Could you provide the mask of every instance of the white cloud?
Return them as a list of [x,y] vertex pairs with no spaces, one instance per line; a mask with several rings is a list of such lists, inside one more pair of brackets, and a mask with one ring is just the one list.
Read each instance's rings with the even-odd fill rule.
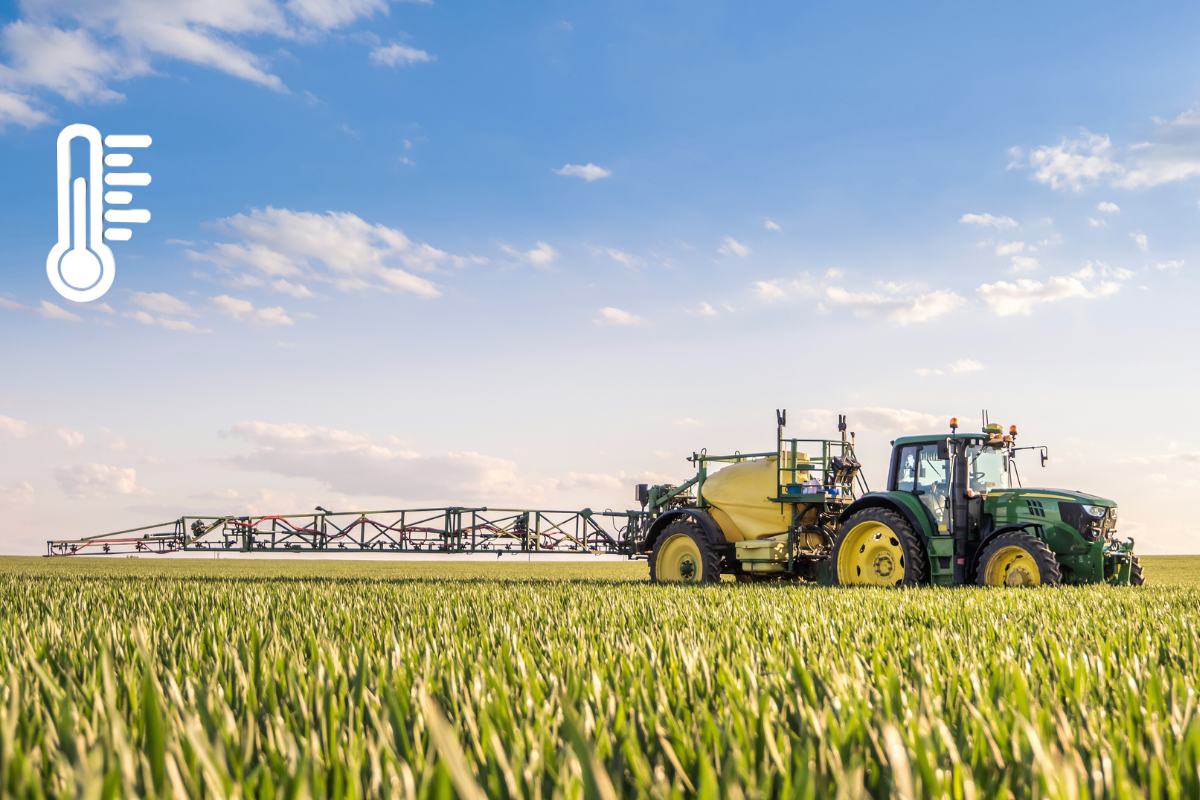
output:
[[56,430],[57,436],[61,439],[68,448],[76,448],[83,445],[86,437],[83,433],[69,428],[61,427]]
[[725,236],[718,248],[717,252],[723,256],[735,256],[741,258],[748,256],[752,251],[749,247],[730,236]]
[[0,88],[0,130],[11,124],[29,128],[48,123],[51,119],[49,115],[35,108],[27,96]]
[[519,478],[516,465],[511,461],[474,452],[453,452],[440,455],[423,454],[402,446],[393,439],[372,437],[348,431],[301,424],[283,424],[255,421],[237,424],[223,435],[244,441],[252,446],[251,452],[233,457],[232,462],[242,468],[319,481],[331,489],[355,496],[369,495],[395,497],[402,502],[415,501],[454,502],[509,499],[526,495],[529,489]]
[[37,313],[46,320],[81,322],[81,317],[48,301],[42,300],[37,309]]
[[965,224],[993,228],[999,230],[1016,228],[1018,224],[1013,218],[1006,216],[997,216],[990,213],[965,213],[960,217],[959,222]]
[[692,313],[697,316],[709,318],[715,317],[719,315],[718,310],[708,302],[702,301],[694,308]]
[[635,268],[641,263],[634,255],[616,248],[604,248],[602,251],[608,258],[628,268]]
[[389,45],[377,47],[371,51],[370,56],[371,61],[377,64],[387,66],[407,66],[412,64],[433,62],[433,58],[427,51],[398,43],[393,43]]
[[214,264],[248,282],[240,285],[256,285],[294,296],[311,296],[310,284],[329,284],[342,291],[378,291],[408,293],[431,299],[441,294],[435,283],[416,274],[465,264],[469,261],[426,244],[412,241],[402,231],[380,224],[370,224],[351,212],[313,213],[268,207],[223,219],[219,225],[238,239],[188,251],[191,257]]
[[1039,266],[1039,262],[1037,258],[1030,256],[1025,256],[1019,255],[1011,257],[1011,264],[1012,272],[1016,273],[1025,272],[1036,270]]
[[832,305],[846,307],[859,316],[867,315],[880,310],[892,321],[904,325],[931,321],[954,311],[966,301],[954,291],[940,290],[913,293],[908,287],[884,284],[876,291],[852,291],[832,286],[825,289],[825,300]]
[[982,371],[985,367],[982,363],[974,359],[968,358],[961,358],[951,363],[950,368],[950,372],[958,374]]
[[533,248],[523,251],[517,249],[509,245],[504,245],[500,248],[510,256],[537,268],[549,268],[559,256],[558,251],[548,243],[543,241],[538,241]]
[[0,486],[0,507],[27,506],[34,504],[35,492],[33,485],[27,481],[21,481],[11,486]]
[[4,415],[0,415],[0,435],[3,435],[15,438],[23,438],[29,435],[32,431],[31,426],[26,422]]
[[1028,164],[1033,170],[1035,180],[1052,188],[1079,191],[1086,185],[1121,174],[1122,168],[1113,161],[1113,148],[1109,137],[1090,133],[1086,129],[1078,139],[1062,139],[1059,144],[1036,147],[1029,153]]
[[[1133,189],[1147,188],[1190,179],[1200,176],[1200,108],[1184,112],[1170,120],[1156,120],[1150,138],[1119,149],[1114,146],[1108,136],[1091,133],[1085,130],[1076,139],[1064,138],[1058,144],[1035,147],[1020,165],[1032,168],[1034,180],[1056,189],[1078,191],[1088,186],[1103,183],[1114,187]],[[1116,213],[1101,209],[1105,213]]]
[[764,229],[774,232],[782,232],[782,226],[771,218],[764,218],[763,223]]
[[192,321],[158,317],[140,309],[132,312],[127,312],[123,315],[144,325],[161,327],[166,330],[178,332],[201,333],[207,333],[212,332],[207,329],[198,328]]
[[1129,279],[1134,274],[1127,270],[1110,268],[1090,264],[1075,272],[1067,275],[1052,276],[1043,281],[1026,278],[982,284],[976,292],[991,311],[997,316],[1030,315],[1039,306],[1069,300],[1090,300],[1111,296],[1119,292],[1123,282]]
[[594,320],[597,324],[609,326],[636,326],[643,323],[642,318],[630,312],[614,307],[604,307],[599,310],[597,318]]
[[565,164],[554,171],[557,175],[580,178],[588,183],[610,177],[612,173],[610,169],[589,162],[585,164]]
[[0,309],[16,311],[22,311],[27,310],[25,306],[7,297],[0,295]]
[[995,252],[997,256],[1010,256],[1019,254],[1025,251],[1026,247],[1026,243],[1022,241],[1013,241],[1011,242],[998,243],[995,247]]
[[790,279],[776,279],[755,281],[751,285],[752,290],[759,300],[770,303],[791,299],[814,298],[820,294],[821,286],[809,273],[801,273]]
[[157,314],[172,316],[187,316],[194,313],[191,307],[184,301],[168,293],[160,292],[134,292],[132,296],[133,303],[144,310]]
[[1148,235],[1143,232],[1130,233],[1130,237],[1134,242],[1140,251],[1144,253],[1149,250],[1149,242]]
[[1088,227],[1098,229],[1107,227],[1108,224],[1106,220],[1100,219],[1093,217],[1087,217]]
[[1115,214],[1120,212],[1120,206],[1114,202],[1108,201],[1102,201],[1097,203],[1095,207],[1098,212],[1105,214]]
[[64,493],[76,497],[101,497],[115,495],[127,496],[148,494],[148,492],[138,484],[136,470],[106,464],[92,463],[56,468],[53,472],[56,481]]
[[[26,0],[19,4],[23,16],[0,29],[0,47],[7,60],[0,68],[0,86],[55,93],[74,103],[120,100],[121,96],[110,83],[162,71],[157,62],[180,61],[211,69],[278,91],[287,90],[281,78],[273,72],[267,59],[236,42],[274,38],[298,43],[386,10],[386,0],[182,0],[178,2],[148,2],[144,0]],[[7,122],[29,126],[49,122],[49,116],[35,107],[27,95],[0,90],[0,127]]]
[[266,327],[275,326],[289,326],[295,323],[283,308],[279,307],[257,308],[250,301],[225,295],[221,295],[211,298],[212,304],[216,310],[225,315],[241,321],[248,321],[254,324]]
[[1157,263],[1152,266],[1156,271],[1177,272],[1183,267],[1185,262],[1180,259],[1176,259]]

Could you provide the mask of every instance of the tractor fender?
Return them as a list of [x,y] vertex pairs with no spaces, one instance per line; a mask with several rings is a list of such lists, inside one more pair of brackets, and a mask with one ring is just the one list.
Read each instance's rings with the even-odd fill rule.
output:
[[982,537],[975,549],[968,574],[972,576],[976,573],[979,557],[991,541],[1002,534],[1019,531],[1026,531],[1042,539],[1040,524],[1030,523],[1024,523],[1008,524],[989,532]]
[[716,548],[726,544],[725,539],[718,524],[708,512],[703,509],[691,508],[681,508],[667,511],[658,516],[650,526],[647,532],[646,536],[639,549],[643,552],[648,552],[652,550],[661,532],[672,522],[685,519],[691,521],[703,530]]
[[916,513],[906,504],[886,493],[871,493],[865,495],[854,502],[840,514],[838,519],[839,523],[861,510],[869,508],[882,508],[894,511],[900,514],[923,540],[927,538],[930,532],[934,527],[929,519],[919,519]]

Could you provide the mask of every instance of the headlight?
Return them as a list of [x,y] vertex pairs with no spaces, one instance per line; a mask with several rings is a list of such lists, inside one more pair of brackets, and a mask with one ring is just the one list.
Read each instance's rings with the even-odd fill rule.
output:
[[1108,510],[1106,507],[1094,505],[1085,505],[1081,506],[1085,512],[1090,516],[1096,518],[1102,518],[1106,515]]

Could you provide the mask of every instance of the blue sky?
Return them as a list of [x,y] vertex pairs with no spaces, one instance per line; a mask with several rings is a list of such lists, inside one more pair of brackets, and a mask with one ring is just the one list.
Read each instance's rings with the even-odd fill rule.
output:
[[[973,420],[983,406],[1053,448],[1049,469],[1026,477],[1112,496],[1144,552],[1200,551],[1190,520],[1200,442],[1187,424],[1196,391],[1193,296],[1200,200],[1200,72],[1194,45],[1200,10],[1190,3],[1143,9],[1077,3],[984,9],[951,4],[520,3],[478,4],[244,0],[0,3],[0,159],[4,240],[0,247],[0,550],[38,552],[45,538],[197,513],[452,503],[627,506],[632,481],[681,479],[691,450],[769,448],[774,407],[789,406],[798,431],[820,435],[846,409],[877,481],[892,436],[940,428],[951,413]],[[79,306],[56,297],[43,266],[54,235],[54,136],[69,122],[155,137],[137,162],[155,177],[136,197],[154,218],[115,246],[117,282],[102,302]]]

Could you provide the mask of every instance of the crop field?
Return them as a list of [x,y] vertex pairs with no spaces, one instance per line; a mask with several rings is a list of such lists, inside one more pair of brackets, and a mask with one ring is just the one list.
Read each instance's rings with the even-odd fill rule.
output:
[[0,559],[0,795],[122,797],[137,795],[281,796],[804,797],[900,795],[963,797],[1200,796],[1200,583],[1200,558],[1146,558],[1150,586],[1007,590],[954,589],[872,590],[727,583],[705,588],[648,585],[644,563],[579,564]]

